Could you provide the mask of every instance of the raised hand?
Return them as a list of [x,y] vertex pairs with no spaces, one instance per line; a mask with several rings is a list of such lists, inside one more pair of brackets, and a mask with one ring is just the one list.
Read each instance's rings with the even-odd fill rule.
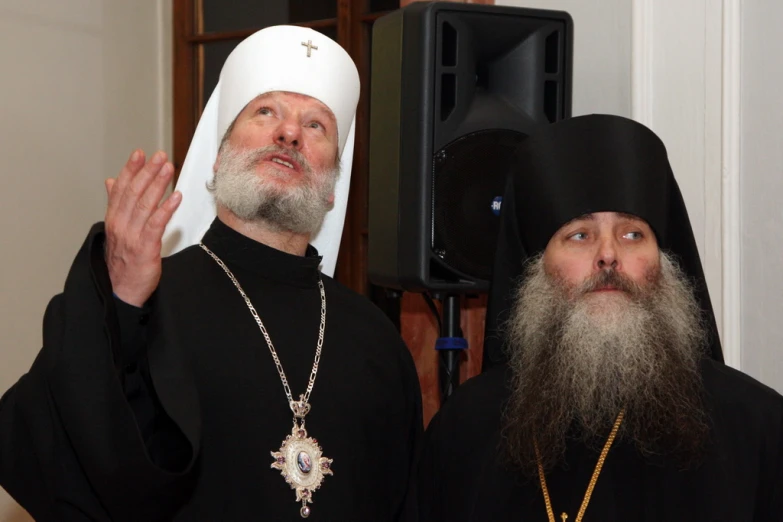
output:
[[106,241],[105,256],[114,293],[126,303],[141,307],[158,287],[162,269],[161,255],[163,231],[181,201],[181,194],[175,190],[165,201],[160,202],[175,171],[164,152],[158,151],[146,164],[143,150],[135,150],[115,181],[112,177],[106,181],[108,204],[105,219]]

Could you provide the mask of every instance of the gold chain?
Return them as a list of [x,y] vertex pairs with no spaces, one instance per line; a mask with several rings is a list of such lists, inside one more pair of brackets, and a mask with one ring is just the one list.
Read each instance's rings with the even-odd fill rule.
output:
[[[597,462],[577,516],[574,522],[581,522],[590,500],[593,491],[609,451],[618,432],[624,416],[624,410],[621,410],[617,417],[611,432],[605,444]],[[535,450],[537,458],[539,476],[542,487],[549,522],[555,522],[554,514],[551,503],[539,451],[537,443],[535,446]],[[568,515],[565,513],[561,513],[561,521],[566,522]]]

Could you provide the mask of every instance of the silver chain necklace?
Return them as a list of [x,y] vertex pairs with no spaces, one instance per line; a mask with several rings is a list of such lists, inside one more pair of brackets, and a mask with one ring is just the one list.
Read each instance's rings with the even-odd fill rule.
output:
[[305,417],[310,410],[309,398],[315,383],[323,345],[326,316],[326,300],[323,282],[319,276],[318,283],[321,300],[319,335],[313,366],[306,391],[299,396],[299,401],[294,400],[284,370],[268,333],[254,306],[231,271],[218,256],[202,243],[198,244],[225,272],[244,299],[264,338],[274,361],[293,415],[293,427],[290,435],[286,436],[279,451],[270,452],[273,459],[271,468],[279,470],[291,488],[296,490],[296,501],[303,503],[299,514],[306,519],[311,513],[311,509],[307,504],[313,502],[312,495],[321,486],[325,475],[333,475],[332,468],[333,459],[323,457],[323,451],[316,439],[308,437],[305,427]]

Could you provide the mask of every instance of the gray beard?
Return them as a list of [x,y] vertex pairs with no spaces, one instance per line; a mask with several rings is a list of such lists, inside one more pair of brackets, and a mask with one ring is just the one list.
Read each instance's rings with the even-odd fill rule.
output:
[[[706,333],[700,319],[700,309],[685,275],[668,255],[662,252],[660,270],[648,274],[646,284],[640,286],[616,271],[606,270],[577,288],[569,287],[557,276],[546,274],[541,256],[532,260],[517,294],[514,307],[505,328],[512,378],[512,393],[504,415],[504,433],[511,459],[531,478],[537,476],[537,461],[533,442],[537,442],[542,464],[547,471],[563,459],[567,440],[575,438],[592,448],[601,448],[620,410],[625,408],[626,414],[618,439],[628,439],[645,455],[667,455],[686,468],[700,459],[708,431],[704,409],[699,364],[705,345]],[[624,297],[615,293],[587,293],[610,284],[624,291]]]
[[[274,145],[250,150],[239,150],[227,144],[222,147],[219,167],[209,188],[213,193],[217,203],[225,207],[243,221],[262,223],[274,230],[285,231],[313,236],[318,232],[328,211],[333,207],[328,198],[333,194],[339,172],[339,165],[327,172],[314,172],[302,154],[295,150],[279,147]],[[287,154],[301,165],[304,178],[298,186],[281,189],[256,173],[256,165],[264,156],[275,152]],[[285,176],[282,165],[280,173],[267,174]]]

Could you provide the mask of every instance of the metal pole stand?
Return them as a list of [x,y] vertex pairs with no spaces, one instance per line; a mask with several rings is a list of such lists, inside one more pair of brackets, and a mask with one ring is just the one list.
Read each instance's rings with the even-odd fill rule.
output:
[[467,340],[462,337],[460,325],[460,318],[459,295],[447,295],[439,298],[442,303],[441,337],[437,339],[435,347],[439,354],[439,382],[442,404],[450,397],[459,384],[459,368],[461,352],[468,348]]

